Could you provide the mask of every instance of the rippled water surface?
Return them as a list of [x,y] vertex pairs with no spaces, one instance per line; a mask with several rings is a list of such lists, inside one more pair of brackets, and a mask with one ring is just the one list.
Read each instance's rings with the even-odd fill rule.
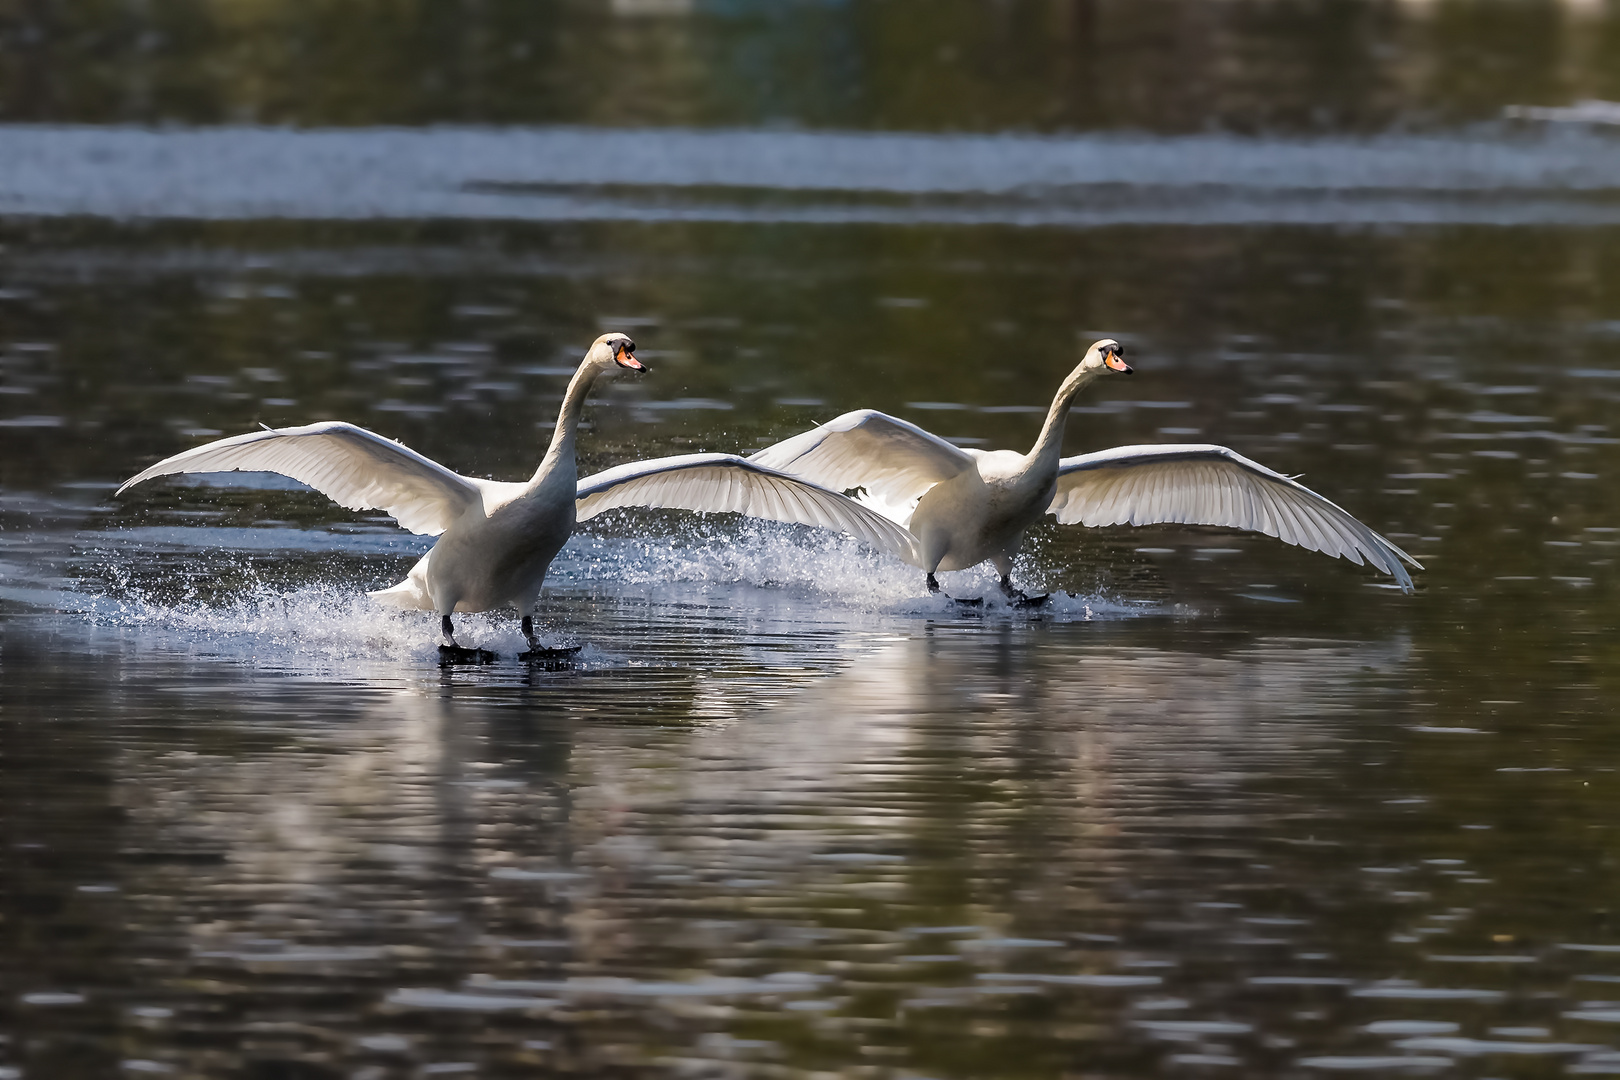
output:
[[[1616,766],[1612,679],[1617,287],[1610,231],[1122,228],[1098,231],[703,225],[129,224],[42,220],[6,226],[0,532],[0,789],[6,833],[4,1059],[24,1075],[330,1076],[842,1072],[899,1077],[1417,1069],[1494,1076],[1620,1071],[1620,933],[1613,921]],[[574,670],[440,670],[429,618],[375,610],[362,592],[398,579],[423,541],[283,484],[154,484],[114,499],[116,482],[159,454],[250,425],[346,416],[468,471],[507,477],[532,468],[573,358],[602,327],[632,329],[654,374],[597,393],[582,444],[588,467],[691,448],[750,449],[855,405],[877,405],[969,443],[1023,445],[1082,337],[1109,331],[1129,340],[1138,375],[1102,383],[1076,409],[1069,451],[1133,441],[1217,440],[1314,483],[1426,562],[1413,598],[1349,564],[1216,529],[1037,530],[1018,574],[1060,594],[1050,611],[965,614],[927,596],[915,571],[839,537],[719,518],[618,514],[596,521],[563,551],[547,594],[547,633],[586,648]],[[511,656],[521,641],[509,616],[465,618],[468,638]],[[986,573],[946,575],[957,594],[991,591]]]
[[[0,1080],[156,1075],[291,1080],[456,1076],[991,1078],[1407,1075],[1516,1078],[1620,1074],[1620,684],[1614,676],[1620,480],[1620,143],[1599,128],[1441,126],[1608,92],[1609,10],[1591,5],[990,5],[1035,56],[1106,40],[1132,61],[1101,98],[997,76],[992,32],[954,6],[905,37],[876,6],[635,3],[518,18],[502,4],[441,70],[433,3],[381,44],[301,6],[155,5],[100,22],[0,20],[4,113],[0,150]],[[256,425],[351,419],[472,475],[530,474],[582,350],[605,329],[631,332],[653,373],[600,385],[585,413],[581,471],[687,450],[750,451],[856,406],[887,410],[969,446],[1027,448],[1056,385],[1095,336],[1125,340],[1137,375],[1100,381],[1076,403],[1067,453],[1137,442],[1217,441],[1308,483],[1424,561],[1413,597],[1363,568],[1221,529],[1035,529],[1015,575],[1055,599],[1036,613],[1002,606],[988,569],[942,575],[948,592],[991,597],[977,612],[928,596],[917,571],[840,536],[719,516],[614,512],[587,523],[552,567],[542,632],[583,652],[562,671],[526,667],[510,614],[460,617],[461,637],[505,657],[487,668],[440,669],[431,616],[377,609],[364,593],[398,580],[427,542],[275,478],[189,478],[113,490],[159,456]],[[548,67],[524,84],[498,50],[598,34],[662,93],[596,101]],[[1202,39],[1215,91],[1150,94]],[[278,10],[307,51],[247,50]],[[378,91],[395,63],[422,76],[394,98]],[[118,124],[173,119],[234,125],[185,131]],[[864,134],[762,128],[780,117]]]

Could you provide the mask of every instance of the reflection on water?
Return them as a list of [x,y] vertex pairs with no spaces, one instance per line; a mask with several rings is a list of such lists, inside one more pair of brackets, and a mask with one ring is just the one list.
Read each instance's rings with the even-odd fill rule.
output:
[[[1000,1075],[1010,1061],[1044,1075],[1078,1066],[1133,1075],[1175,1066],[1226,1065],[1253,1072],[1549,1058],[1589,1072],[1607,1068],[1613,948],[1600,912],[1608,861],[1562,862],[1590,843],[1522,813],[1527,801],[1557,809],[1534,732],[1518,732],[1504,702],[1490,731],[1450,735],[1413,686],[1423,656],[1399,636],[1359,643],[1232,634],[1219,625],[969,622],[789,630],[736,597],[733,614],[685,627],[672,608],[599,604],[597,636],[703,633],[704,651],[514,685],[408,663],[338,686],[26,618],[6,628],[8,886],[12,1038],[35,1076],[108,1071],[331,1076],[568,1069],[587,1073],[876,1067],[884,1074]],[[1512,801],[1467,807],[1475,785],[1446,777],[1479,753],[1516,765]],[[1607,753],[1558,775],[1597,783]],[[49,737],[19,731],[21,717],[49,725]]]
[[[1216,932],[1253,936],[1231,904],[1185,907],[1171,846],[1205,847],[1204,834],[1264,833],[1287,815],[1315,816],[1295,799],[1239,794],[1260,766],[1297,772],[1335,733],[1345,706],[1311,706],[1324,692],[1354,702],[1403,658],[1400,645],[1353,647],[1259,641],[1232,656],[1181,654],[1008,626],[872,636],[817,681],[764,710],[734,702],[705,727],[621,725],[597,714],[639,683],[639,699],[678,716],[678,681],[699,713],[758,639],[710,626],[715,660],[682,673],[627,670],[604,684],[587,673],[525,688],[462,685],[332,690],[170,656],[141,657],[94,643],[74,658],[84,691],[60,697],[54,721],[74,743],[30,742],[28,771],[7,769],[22,895],[62,900],[30,916],[42,936],[110,918],[136,932],[124,970],[107,970],[93,949],[18,949],[19,975],[32,993],[77,993],[83,1000],[23,1004],[41,1048],[97,1011],[108,1042],[80,1053],[116,1053],[190,1072],[304,1062],[339,1075],[368,1061],[471,1061],[480,1070],[531,1062],[589,1070],[728,1057],[806,1065],[858,1043],[890,1064],[932,1068],[966,1051],[990,1060],[1017,1039],[1059,1056],[1097,1044],[1128,1062],[1150,1053],[1161,1022],[1205,1015],[1187,994],[1184,948]],[[1256,853],[1210,852],[1213,865],[1286,894],[1291,867],[1245,868],[1278,855],[1259,835]],[[1252,1044],[1251,1027],[1217,1005],[1223,1025],[1190,1041],[1207,1053]],[[7,638],[5,659],[52,683],[57,652]],[[1013,853],[1056,843],[1070,853],[1061,866],[1026,865]],[[1263,685],[1270,701],[1232,726],[1233,707]],[[958,1046],[963,1009],[993,1028]],[[6,715],[28,704],[29,691],[7,680]],[[114,730],[99,722],[109,705],[130,720]],[[1265,924],[1280,898],[1245,912]]]
[[257,122],[306,126],[433,123],[799,126],[899,130],[1367,131],[1488,121],[1512,105],[1565,105],[1584,98],[1620,100],[1620,35],[1614,6],[1597,0],[1221,0],[754,0],[454,0],[238,3],[227,0],[165,0],[148,4],[16,4],[0,10],[0,120],[177,123]]

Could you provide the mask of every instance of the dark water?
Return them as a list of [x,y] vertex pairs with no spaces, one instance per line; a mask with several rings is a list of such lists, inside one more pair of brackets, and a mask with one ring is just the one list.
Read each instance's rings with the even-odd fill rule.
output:
[[[0,533],[0,1078],[774,1077],[1572,1076],[1620,1074],[1620,686],[1614,675],[1620,479],[1620,243],[1610,136],[1487,125],[1506,106],[1611,96],[1612,8],[1542,4],[1034,4],[912,6],[699,4],[689,16],[620,16],[587,4],[388,7],[285,4],[3,9],[8,120],[233,122],[228,130],[0,127]],[[1125,339],[1138,374],[1089,390],[1069,427],[1068,453],[1130,442],[1215,440],[1305,480],[1424,561],[1414,597],[1349,564],[1218,529],[1038,529],[1018,565],[1021,584],[1060,591],[1048,611],[963,613],[927,596],[916,571],[836,536],[722,518],[616,513],[593,521],[561,554],[546,592],[546,633],[586,647],[573,670],[439,669],[430,617],[376,610],[363,592],[398,580],[424,542],[286,484],[155,483],[114,499],[116,484],[153,459],[225,432],[338,417],[382,431],[462,471],[511,479],[531,471],[582,348],[606,328],[630,330],[654,373],[598,389],[580,442],[584,470],[685,450],[750,450],[855,406],[881,407],[969,445],[1026,447],[1055,385],[1094,336]],[[334,145],[249,122],[765,123],[786,117],[806,125],[878,130],[1130,128],[1104,141],[871,138],[866,160],[838,139],[613,131],[363,130]],[[1061,82],[1091,40],[1128,58],[1096,99]],[[465,617],[465,638],[511,656],[521,644],[510,616]],[[1164,86],[1196,54],[1222,92]],[[984,570],[944,576],[953,593],[994,592]],[[378,146],[394,171],[343,173]],[[508,66],[496,42],[557,61]]]

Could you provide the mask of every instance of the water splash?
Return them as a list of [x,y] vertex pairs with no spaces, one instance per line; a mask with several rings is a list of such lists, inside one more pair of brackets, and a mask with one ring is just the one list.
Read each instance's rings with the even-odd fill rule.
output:
[[306,585],[286,591],[265,583],[247,594],[222,602],[194,599],[167,602],[134,592],[119,596],[97,597],[87,614],[96,625],[139,630],[170,645],[206,645],[210,652],[303,669],[348,664],[361,659],[426,660],[437,643],[425,618],[376,605],[361,589],[349,584]]
[[[844,535],[796,526],[723,517],[677,519],[667,528],[642,516],[607,517],[572,538],[552,566],[537,622],[547,647],[586,645],[576,666],[591,669],[683,661],[693,625],[729,630],[740,642],[782,641],[900,629],[924,619],[971,625],[1034,621],[1067,622],[1136,616],[1154,608],[1101,595],[1075,596],[1060,591],[1038,609],[1015,609],[1003,598],[989,566],[942,576],[947,595],[928,595],[919,570]],[[404,575],[419,545],[393,545],[376,534],[289,528],[174,528],[94,533],[94,548],[85,550],[85,534],[40,536],[15,564],[0,597],[36,611],[51,610],[74,632],[131,634],[146,648],[237,662],[262,670],[364,678],[437,662],[438,627],[431,615],[383,607],[365,593]],[[512,611],[455,615],[458,640],[511,657],[527,649]],[[950,597],[984,598],[980,607],[958,606]],[[623,652],[592,643],[626,641]]]
[[1014,610],[1002,595],[990,564],[940,576],[946,595],[930,595],[923,590],[922,572],[890,555],[875,550],[846,535],[807,528],[752,520],[736,521],[717,518],[696,521],[668,533],[624,535],[596,532],[576,534],[560,555],[548,580],[555,586],[611,581],[624,595],[663,595],[671,585],[734,586],[757,594],[766,589],[788,599],[814,604],[821,613],[830,605],[854,612],[923,616],[960,613],[949,597],[984,598],[984,612],[1083,619],[1136,615],[1152,609],[1102,594],[1079,596],[1057,591],[1042,609]]

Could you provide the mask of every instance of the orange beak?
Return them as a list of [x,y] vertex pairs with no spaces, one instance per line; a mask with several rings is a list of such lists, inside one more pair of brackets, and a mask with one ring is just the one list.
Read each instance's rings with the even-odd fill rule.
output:
[[644,373],[648,371],[647,367],[634,357],[630,349],[619,349],[615,355],[616,363],[620,366],[628,369]]
[[1112,370],[1126,374],[1132,374],[1133,370],[1120,356],[1113,348],[1104,350],[1104,360],[1105,366]]

